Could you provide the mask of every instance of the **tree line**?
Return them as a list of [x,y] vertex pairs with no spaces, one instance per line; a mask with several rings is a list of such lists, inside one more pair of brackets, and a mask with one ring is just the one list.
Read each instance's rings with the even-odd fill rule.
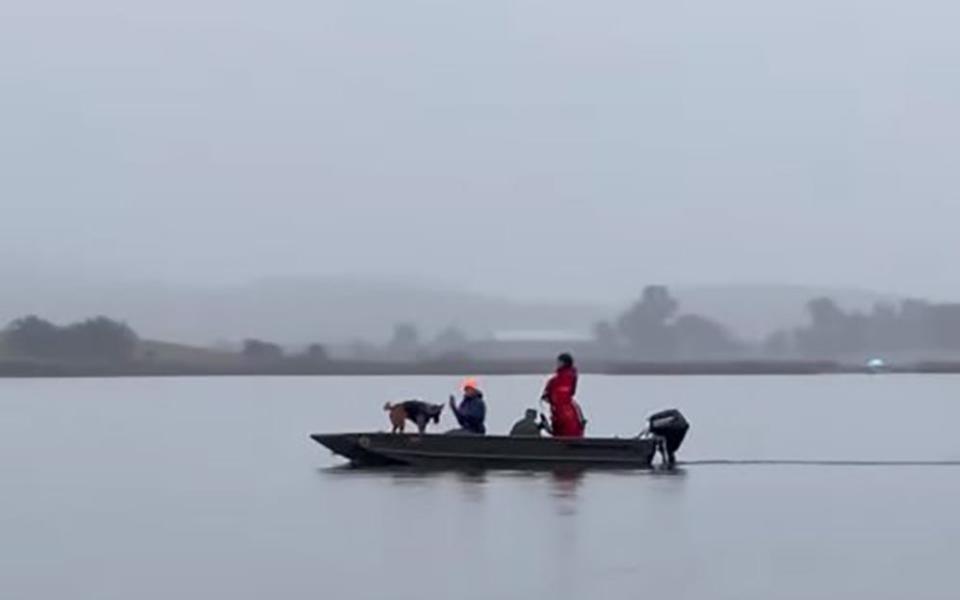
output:
[[127,324],[101,316],[62,326],[57,325],[37,316],[28,316],[13,321],[5,330],[3,338],[8,351],[17,356],[37,359],[79,362],[104,361],[129,361],[135,358],[139,344],[139,336]]
[[739,358],[748,353],[748,345],[730,332],[723,324],[702,315],[681,312],[679,303],[671,294],[666,286],[653,285],[645,287],[640,298],[613,320],[599,322],[594,327],[594,336],[600,352],[607,356],[613,355],[631,359],[657,361],[718,359]]
[[[766,359],[860,360],[869,357],[919,356],[929,358],[960,355],[960,304],[940,304],[917,300],[878,304],[869,310],[845,310],[829,297],[814,298],[807,303],[808,322],[804,326],[778,331],[759,342],[740,339],[724,325],[706,316],[682,311],[679,303],[666,286],[652,285],[644,288],[639,298],[614,318],[594,324],[593,341],[576,348],[581,357],[610,361],[680,361]],[[61,326],[34,315],[12,321],[1,334],[7,355],[41,360],[75,362],[127,362],[151,358],[151,351],[141,352],[141,339],[127,323],[100,316]],[[366,345],[363,355],[358,353],[355,359],[381,359],[428,360],[444,357],[469,361],[473,342],[457,327],[448,327],[432,339],[424,342],[415,324],[403,323],[396,325],[391,339],[383,346]],[[247,363],[262,364],[294,363],[308,365],[331,361],[326,345],[312,344],[293,354],[277,343],[252,338],[244,340],[238,356]]]
[[[681,312],[679,303],[665,286],[647,286],[639,299],[614,319],[597,323],[593,329],[593,341],[586,344],[580,343],[577,351],[580,357],[611,360],[638,360],[659,361],[739,358],[749,353],[750,346],[736,337],[722,324],[705,316]],[[386,357],[411,360],[441,357],[462,359],[469,359],[476,340],[472,340],[459,328],[451,326],[443,330],[432,339],[425,340],[413,323],[399,323],[394,328],[393,335],[385,345],[380,347],[371,346],[361,349],[368,356]]]
[[[13,357],[73,363],[153,361],[155,357],[152,350],[142,351],[142,339],[127,323],[100,316],[61,326],[34,315],[13,320],[0,334],[0,341],[6,354]],[[297,361],[305,363],[319,363],[329,360],[326,348],[323,344],[310,344],[302,352],[289,353],[279,344],[251,338],[243,341],[239,354],[242,359],[254,363],[274,363],[280,361]]]
[[[869,310],[845,310],[828,297],[812,298],[805,306],[807,324],[777,331],[762,340],[746,340],[739,337],[723,324],[706,316],[685,311],[666,285],[646,286],[637,300],[613,318],[596,323],[593,328],[593,341],[578,348],[582,356],[601,360],[670,362],[681,361],[758,359],[791,360],[861,360],[869,357],[904,356],[926,358],[960,354],[960,304],[934,303],[913,299],[895,303],[879,303]],[[422,357],[455,355],[470,357],[471,340],[456,327],[448,328],[431,340],[423,340],[414,324],[403,323],[396,326],[392,338],[379,352],[391,356]]]
[[241,354],[247,361],[268,363],[289,360],[296,360],[313,363],[325,362],[329,360],[329,356],[325,346],[317,343],[311,344],[299,354],[288,354],[284,347],[276,343],[254,338],[249,338],[243,341]]
[[845,310],[830,298],[822,297],[811,300],[806,306],[810,321],[806,326],[774,333],[765,341],[764,350],[772,355],[826,358],[840,358],[869,355],[932,354],[939,355],[960,353],[960,304],[948,303],[933,303],[920,300],[905,300],[899,303],[879,303],[869,311]]
[[702,315],[681,313],[679,304],[666,286],[649,286],[644,289],[641,298],[613,321],[598,323],[593,333],[600,348],[612,349],[626,357],[650,360],[733,359],[752,357],[779,359],[841,359],[860,360],[867,357],[918,355],[928,354],[938,356],[960,354],[960,303],[934,303],[913,299],[895,303],[879,303],[869,310],[843,309],[833,299],[826,297],[812,298],[806,305],[807,325],[774,332],[760,343],[741,340],[721,324]]

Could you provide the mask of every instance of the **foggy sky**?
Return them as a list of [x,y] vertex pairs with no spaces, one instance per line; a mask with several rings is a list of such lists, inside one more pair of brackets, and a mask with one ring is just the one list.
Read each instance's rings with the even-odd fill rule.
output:
[[644,283],[768,282],[849,285],[924,295],[960,297],[960,280],[954,276],[960,208],[956,160],[960,131],[960,39],[955,34],[960,4],[943,1],[611,1],[533,0],[435,1],[56,0],[5,0],[0,9],[0,272],[21,273],[37,268],[86,276],[136,278],[185,283],[234,282],[265,276],[357,273],[410,277],[521,297],[595,299],[632,294]]

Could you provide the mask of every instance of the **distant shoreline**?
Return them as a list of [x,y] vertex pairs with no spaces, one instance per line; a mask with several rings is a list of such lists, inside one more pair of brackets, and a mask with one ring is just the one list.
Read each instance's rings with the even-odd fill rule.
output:
[[[362,362],[358,361],[333,361],[321,363],[303,363],[295,361],[236,365],[192,365],[148,362],[83,364],[7,360],[0,362],[0,378],[189,377],[274,376],[381,376],[543,375],[550,371],[549,364],[541,361],[460,361],[454,362],[434,361],[407,363]],[[864,366],[828,361],[745,361],[663,362],[584,363],[581,367],[581,373],[596,375],[649,376],[714,376],[867,374],[876,372]],[[880,373],[960,374],[960,362],[931,362],[888,366]]]

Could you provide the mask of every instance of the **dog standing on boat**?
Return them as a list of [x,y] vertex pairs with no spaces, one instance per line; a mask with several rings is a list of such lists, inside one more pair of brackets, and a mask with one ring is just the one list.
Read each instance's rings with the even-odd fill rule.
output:
[[388,412],[390,422],[392,426],[392,433],[404,433],[407,419],[416,424],[420,434],[424,433],[431,419],[435,424],[439,424],[444,405],[440,404],[431,404],[417,400],[409,400],[395,404],[387,402],[384,406],[384,411]]

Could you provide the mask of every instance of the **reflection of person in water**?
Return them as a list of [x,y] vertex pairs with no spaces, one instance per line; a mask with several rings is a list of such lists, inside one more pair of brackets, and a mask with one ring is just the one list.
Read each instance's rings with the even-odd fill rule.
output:
[[561,516],[571,516],[577,514],[578,492],[586,474],[583,469],[573,467],[564,469],[556,469],[551,472],[551,494],[556,504],[556,512]]

